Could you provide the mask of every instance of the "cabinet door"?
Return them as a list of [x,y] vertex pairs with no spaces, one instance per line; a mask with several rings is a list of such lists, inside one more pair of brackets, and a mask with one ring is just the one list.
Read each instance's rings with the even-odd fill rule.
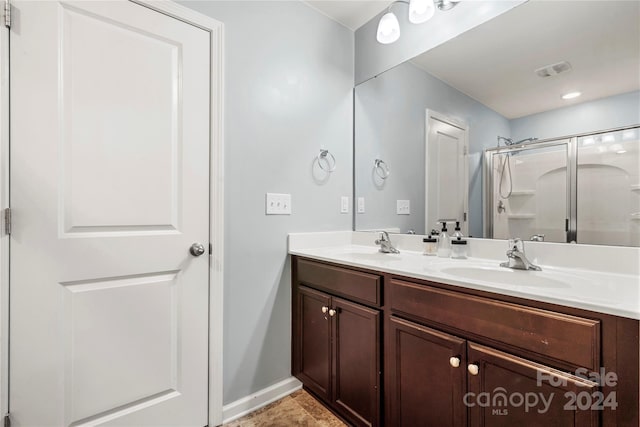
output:
[[329,400],[331,389],[330,375],[331,369],[331,340],[330,335],[331,329],[328,311],[330,304],[330,295],[299,285],[297,293],[297,317],[296,321],[298,330],[296,338],[294,358],[298,359],[294,363],[297,368],[296,376],[303,382],[306,387],[321,397]]
[[385,365],[385,394],[387,414],[386,425],[397,427],[404,426],[413,427],[418,426],[459,427],[466,426],[466,409],[462,400],[466,389],[466,353],[465,340],[407,321],[390,316],[387,321],[385,337],[389,341],[384,345],[387,349]]
[[570,427],[594,427],[598,425],[599,415],[597,410],[591,410],[591,404],[598,404],[598,384],[488,347],[468,342],[469,375],[468,380],[469,393],[464,397],[465,403],[469,408],[470,427],[555,426]]
[[369,426],[379,426],[380,386],[380,315],[379,311],[333,297],[333,307],[336,313],[332,316],[333,326],[334,350],[333,401],[345,416],[356,425]]

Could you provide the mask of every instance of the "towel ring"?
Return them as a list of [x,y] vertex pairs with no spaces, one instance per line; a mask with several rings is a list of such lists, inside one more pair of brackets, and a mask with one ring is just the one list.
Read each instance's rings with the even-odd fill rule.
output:
[[[325,149],[321,149],[320,152],[316,158],[319,168],[328,173],[332,173],[336,168],[336,160],[333,154],[329,152],[329,151]],[[324,162],[326,166],[322,166]]]
[[375,172],[380,178],[384,180],[388,178],[390,174],[390,171],[388,166],[384,161],[380,159],[376,159],[374,162],[374,168]]

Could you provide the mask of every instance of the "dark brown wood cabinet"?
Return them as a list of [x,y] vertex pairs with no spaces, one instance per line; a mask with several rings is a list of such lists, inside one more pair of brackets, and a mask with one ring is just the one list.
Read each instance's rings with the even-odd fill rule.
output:
[[331,364],[332,360],[331,343],[331,326],[327,311],[331,303],[331,296],[306,287],[300,286],[297,293],[298,297],[298,335],[296,341],[297,346],[298,378],[317,396],[329,399],[331,390]]
[[[626,427],[640,425],[639,395],[640,369],[640,321],[632,319],[372,271],[350,268],[293,256],[293,372],[307,388],[352,425],[487,427],[515,426],[574,427]],[[614,381],[593,377],[593,373],[615,376]],[[382,390],[380,363],[384,362]],[[384,325],[383,334],[379,330],[381,320]]]
[[[469,427],[483,427],[539,426],[594,427],[599,425],[599,413],[595,410],[591,410],[598,392],[598,384],[507,353],[474,343],[468,343],[468,354],[469,366],[474,367],[473,371],[468,373],[468,393],[466,401],[469,407]],[[590,404],[584,406],[580,396],[589,398]]]
[[333,325],[333,349],[334,353],[333,386],[333,402],[349,420],[353,420],[358,425],[375,426],[379,424],[380,388],[380,311],[373,309],[335,297],[332,300],[332,307],[336,310],[336,314],[332,317]]
[[386,425],[401,427],[412,427],[420,425],[446,427],[462,427],[467,425],[467,410],[463,403],[463,397],[466,391],[466,352],[465,341],[457,337],[392,316],[387,321],[385,334],[387,338],[385,394],[388,406]]
[[[305,388],[322,400],[344,419],[357,426],[380,426],[380,389],[381,361],[380,334],[381,314],[379,309],[369,307],[310,287],[314,286],[324,289],[335,284],[316,277],[316,280],[295,281],[293,293],[293,374],[303,382]],[[361,279],[367,276],[341,275],[340,269],[326,270],[332,275],[338,274],[342,279],[357,277]],[[317,271],[322,271],[322,264],[313,263],[307,264]],[[367,294],[360,292],[358,296],[372,297],[375,302],[376,291],[371,292]],[[319,281],[324,286],[316,286]]]

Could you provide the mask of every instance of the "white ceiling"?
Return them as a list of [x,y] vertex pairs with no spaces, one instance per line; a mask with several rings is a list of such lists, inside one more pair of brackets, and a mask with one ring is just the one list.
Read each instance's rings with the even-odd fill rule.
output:
[[374,17],[388,6],[392,2],[388,0],[318,0],[312,1],[303,1],[310,6],[354,31]]
[[[640,1],[557,1],[532,0],[413,59],[413,63],[508,118],[516,118],[573,104],[640,89]],[[533,70],[561,61],[568,61],[573,69],[566,73],[542,79]],[[561,94],[581,90],[582,96],[571,101],[561,100]]]

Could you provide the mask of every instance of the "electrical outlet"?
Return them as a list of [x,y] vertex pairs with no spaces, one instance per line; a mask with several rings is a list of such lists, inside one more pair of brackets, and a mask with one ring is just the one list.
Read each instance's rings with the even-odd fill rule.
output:
[[266,193],[266,215],[290,215],[292,211],[291,208],[291,194]]
[[357,200],[357,213],[361,213],[359,214],[365,213],[365,198],[363,197],[358,197]]
[[340,212],[343,213],[348,213],[349,211],[349,197],[347,196],[342,196],[341,199],[341,205]]
[[397,200],[397,214],[400,215],[410,215],[410,200]]

